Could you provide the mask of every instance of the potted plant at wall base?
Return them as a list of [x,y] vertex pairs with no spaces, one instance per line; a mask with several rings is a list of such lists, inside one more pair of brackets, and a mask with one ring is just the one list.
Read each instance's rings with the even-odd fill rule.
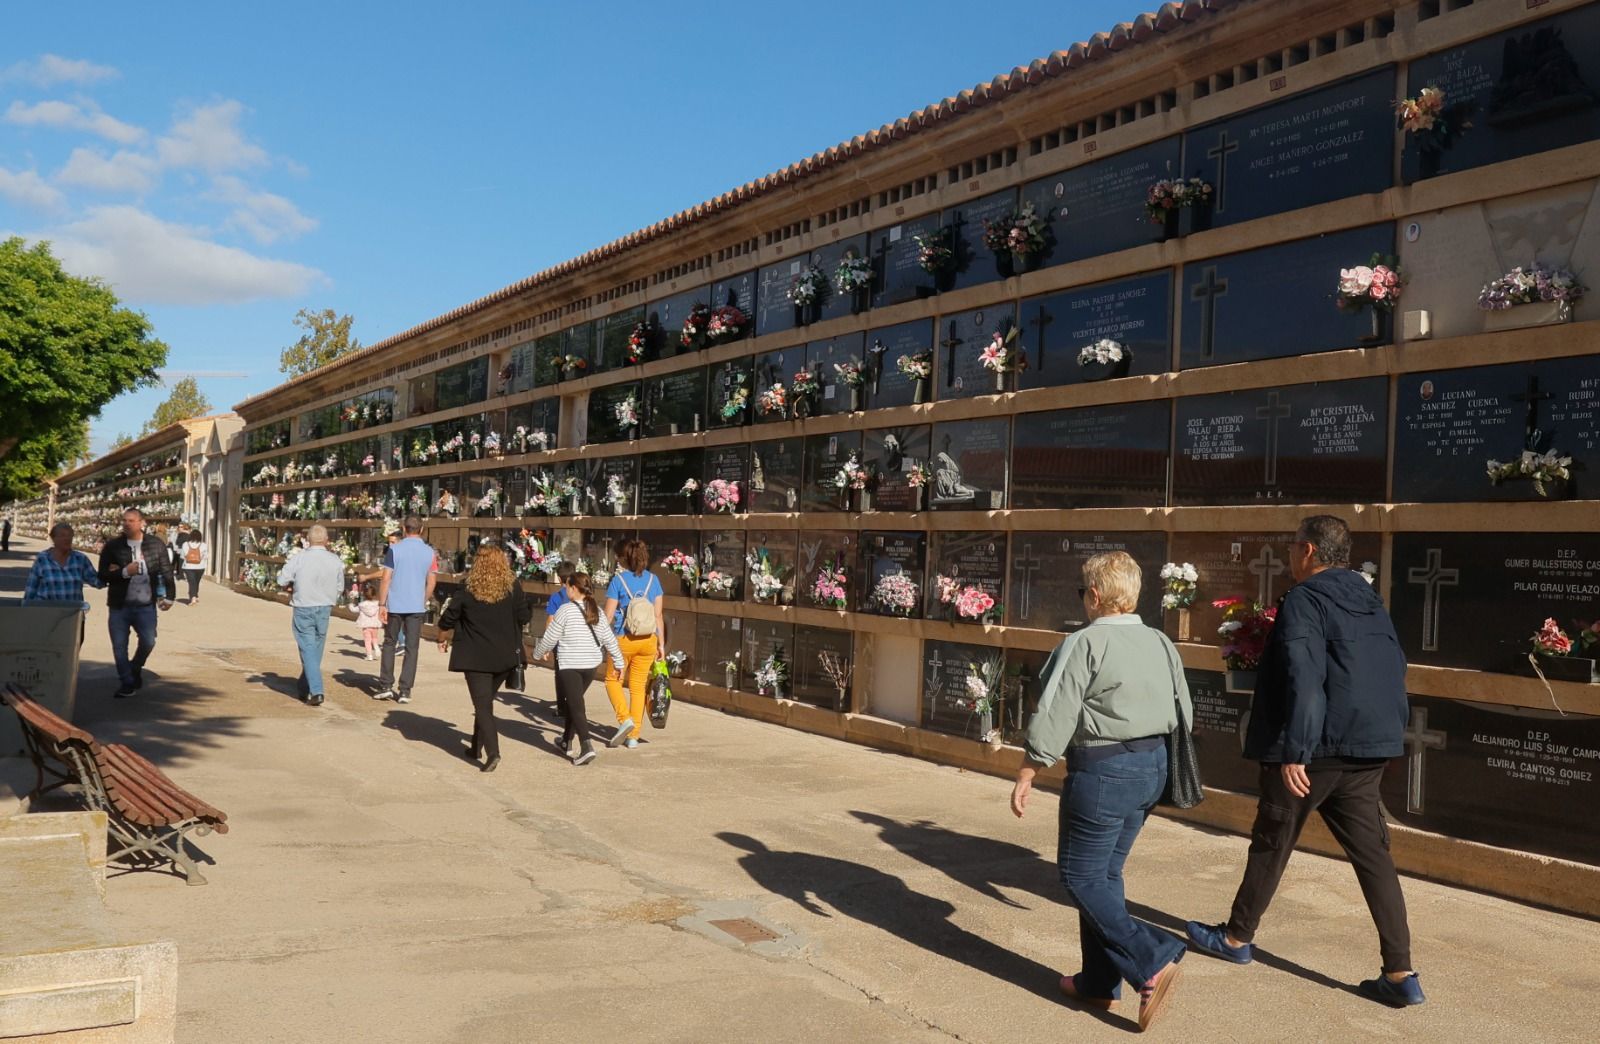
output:
[[1485,329],[1490,332],[1570,322],[1575,306],[1587,290],[1572,272],[1535,262],[1531,266],[1515,268],[1483,287],[1478,298],[1479,308],[1485,312]]
[[1085,380],[1091,382],[1123,377],[1128,373],[1133,355],[1132,351],[1120,342],[1106,337],[1080,349],[1077,361]]
[[1021,328],[1012,326],[1004,332],[997,331],[993,334],[991,342],[984,348],[980,356],[980,363],[995,376],[995,393],[1004,393],[1010,389],[1012,374],[1021,372],[1026,366],[1025,354],[1015,346]]
[[1163,584],[1162,607],[1164,611],[1175,613],[1177,641],[1191,641],[1190,610],[1197,593],[1198,571],[1192,563],[1177,563],[1169,562],[1164,564],[1159,574]]
[[834,367],[837,380],[848,388],[850,413],[862,411],[867,371],[862,364],[853,360],[840,363],[834,363]]
[[786,295],[795,310],[795,324],[801,326],[814,322],[820,310],[821,301],[828,288],[828,280],[819,267],[807,264],[793,279]]
[[1228,598],[1212,602],[1213,607],[1224,611],[1223,620],[1217,631],[1224,642],[1221,652],[1226,667],[1225,688],[1229,693],[1254,694],[1258,668],[1275,622],[1276,608],[1268,608],[1258,602],[1237,598]]
[[853,673],[853,662],[840,653],[829,651],[823,651],[818,654],[819,666],[836,690],[836,703],[832,710],[846,713],[850,708],[850,690]]
[[1542,680],[1555,680],[1584,684],[1600,684],[1600,671],[1596,657],[1600,655],[1600,621],[1592,622],[1577,621],[1574,626],[1576,638],[1568,635],[1553,618],[1547,618],[1540,629],[1531,636],[1526,656],[1526,662],[1532,673]]
[[841,259],[835,270],[833,280],[836,291],[851,300],[852,314],[859,314],[865,307],[868,292],[874,279],[870,262],[867,258],[850,254]]
[[927,395],[932,374],[932,351],[925,351],[900,355],[896,362],[897,371],[913,381],[913,405],[921,405],[927,401]]
[[949,289],[956,263],[955,252],[951,243],[951,230],[941,226],[928,233],[913,236],[917,249],[917,262],[920,268],[934,278],[934,292],[945,292]]
[[1341,270],[1337,290],[1336,305],[1345,312],[1358,312],[1367,308],[1371,319],[1370,333],[1360,339],[1364,342],[1386,344],[1393,340],[1392,316],[1406,281],[1406,276],[1392,256],[1374,253],[1367,264]]
[[1554,449],[1542,453],[1526,449],[1518,460],[1506,462],[1491,459],[1486,462],[1486,470],[1491,483],[1497,486],[1506,481],[1528,481],[1538,497],[1552,500],[1565,499],[1570,493],[1572,457],[1559,455]]

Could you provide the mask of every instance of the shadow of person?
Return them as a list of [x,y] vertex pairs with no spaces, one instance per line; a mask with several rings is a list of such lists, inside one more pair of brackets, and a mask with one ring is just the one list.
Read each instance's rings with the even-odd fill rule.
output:
[[[757,885],[796,904],[815,916],[830,918],[829,907],[844,917],[868,924],[932,954],[960,964],[1048,1000],[1060,1003],[1058,988],[1059,973],[1023,955],[1007,950],[950,922],[957,908],[949,902],[912,890],[899,878],[870,866],[809,852],[774,850],[748,835],[719,831],[715,837],[744,853],[737,861]],[[1114,1025],[1125,1025],[1121,1019],[1090,1011]]]
[[1018,909],[1030,908],[1000,891],[1001,887],[1029,893],[1052,904],[1071,906],[1054,865],[1034,850],[1017,844],[948,829],[927,820],[904,822],[878,814],[856,810],[849,813],[860,821],[877,828],[881,840],[903,854],[941,872],[986,897]]
[[297,699],[301,699],[305,693],[305,689],[297,675],[293,677],[273,672],[260,672],[246,677],[246,682],[250,684],[259,684],[271,691]]
[[388,712],[382,722],[383,727],[395,730],[408,741],[426,743],[455,756],[459,753],[464,742],[472,740],[470,734],[440,719],[405,710],[394,709]]

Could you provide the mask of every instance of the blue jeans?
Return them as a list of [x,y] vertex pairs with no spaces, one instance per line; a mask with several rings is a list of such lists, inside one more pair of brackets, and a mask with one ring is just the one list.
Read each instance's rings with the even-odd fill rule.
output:
[[320,696],[324,695],[321,665],[332,606],[314,606],[310,607],[295,607],[292,611],[292,626],[302,665],[300,683],[303,695]]
[[1079,986],[1088,997],[1118,997],[1123,979],[1138,989],[1186,949],[1179,939],[1132,918],[1125,903],[1122,868],[1140,830],[1165,788],[1168,757],[1164,746],[1154,750],[1118,754],[1080,768],[1071,765],[1061,800],[1058,860],[1061,880],[1079,911],[1082,972]]
[[[135,671],[143,667],[155,647],[157,635],[157,608],[152,604],[140,605],[127,605],[109,610],[108,617],[109,636],[115,665],[121,686],[125,689],[132,689],[136,684]],[[134,654],[130,661],[128,650],[130,628],[137,635],[138,643]]]

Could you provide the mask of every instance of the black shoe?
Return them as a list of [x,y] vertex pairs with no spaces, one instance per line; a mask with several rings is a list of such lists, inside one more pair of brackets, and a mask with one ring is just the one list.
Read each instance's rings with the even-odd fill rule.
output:
[[321,706],[324,702],[324,696],[320,694],[312,694],[307,696],[305,701],[308,706]]
[[564,753],[569,752],[576,737],[575,730],[569,725],[564,731],[559,741],[560,750]]
[[592,746],[588,742],[584,743],[580,752],[573,762],[574,766],[581,766],[586,765],[593,761],[597,757],[597,753]]
[[501,759],[499,755],[494,755],[487,760],[481,767],[482,772],[487,773],[495,771],[500,763]]
[[409,704],[411,701],[411,697],[409,693],[405,692],[400,692],[394,698],[394,702],[398,704]]
[[480,759],[480,750],[476,744],[469,743],[464,745],[461,753],[464,758],[475,763]]
[[123,685],[119,687],[114,693],[114,697],[119,699],[126,698],[133,696],[136,690],[132,687]]

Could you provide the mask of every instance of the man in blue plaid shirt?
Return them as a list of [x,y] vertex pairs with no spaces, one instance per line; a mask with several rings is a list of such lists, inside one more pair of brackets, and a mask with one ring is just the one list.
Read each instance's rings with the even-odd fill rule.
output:
[[53,526],[49,533],[53,546],[39,553],[34,560],[25,587],[24,604],[36,601],[78,601],[86,613],[89,607],[83,596],[84,584],[101,589],[105,584],[98,574],[95,566],[87,556],[73,548],[74,531],[69,524],[62,522]]

